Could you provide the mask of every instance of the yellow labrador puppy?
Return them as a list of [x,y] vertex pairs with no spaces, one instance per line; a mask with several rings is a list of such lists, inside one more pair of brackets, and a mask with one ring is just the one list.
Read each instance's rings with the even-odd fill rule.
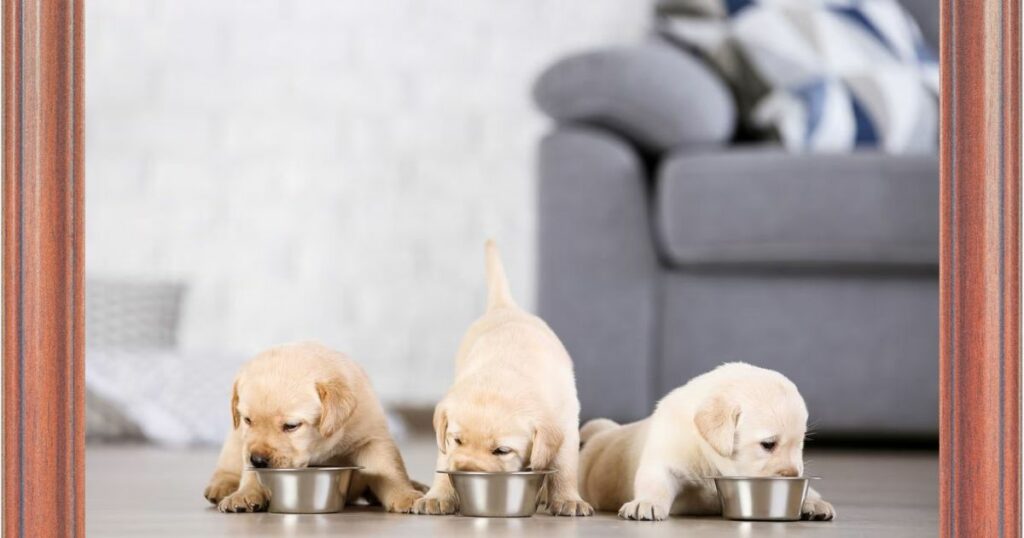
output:
[[[741,363],[731,363],[699,376],[665,396],[658,404],[652,417],[624,426],[603,418],[590,421],[581,429],[582,440],[580,486],[584,498],[600,510],[618,511],[620,517],[633,520],[663,520],[669,515],[718,515],[721,511],[713,481],[701,479],[712,476],[801,476],[803,472],[802,454],[808,414],[805,404],[795,385],[780,373]],[[805,519],[831,520],[835,515],[835,509],[811,488],[802,509]]]
[[354,501],[369,491],[388,511],[408,512],[422,494],[416,490],[407,475],[403,461],[390,435],[384,413],[363,370],[345,355],[315,343],[281,345],[264,352],[243,366],[234,383],[231,407],[234,427],[223,446],[216,469],[204,494],[221,512],[250,512],[265,509],[268,499],[267,493],[249,467],[291,468],[322,464],[351,464],[365,467],[350,484],[348,499]]
[[[578,404],[571,358],[554,332],[540,319],[519,308],[511,297],[497,247],[489,240],[485,250],[489,293],[486,313],[469,327],[458,350],[454,385],[435,409],[434,424],[439,450],[437,469],[486,472],[552,469],[556,471],[547,481],[547,507],[552,514],[574,516],[592,515],[593,509],[579,496],[577,484],[578,442]],[[439,474],[425,497],[415,503],[414,513],[445,514],[457,511],[457,498],[446,475]]]

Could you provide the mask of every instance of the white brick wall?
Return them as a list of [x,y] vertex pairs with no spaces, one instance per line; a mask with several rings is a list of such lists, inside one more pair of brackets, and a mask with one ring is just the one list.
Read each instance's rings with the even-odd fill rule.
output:
[[282,341],[314,338],[348,351],[367,368],[383,398],[389,402],[432,403],[448,386],[455,347],[463,329],[480,311],[483,300],[482,242],[494,236],[503,249],[514,291],[526,306],[534,303],[535,228],[533,150],[546,122],[533,108],[528,92],[535,75],[548,63],[571,50],[638,39],[646,29],[649,1],[626,0],[300,0],[88,0],[87,5],[87,158],[88,270],[92,275],[177,278],[190,283],[182,337],[185,347],[252,351]]

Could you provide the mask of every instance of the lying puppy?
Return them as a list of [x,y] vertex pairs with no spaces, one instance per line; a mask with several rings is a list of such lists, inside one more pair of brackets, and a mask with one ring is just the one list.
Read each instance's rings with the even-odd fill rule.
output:
[[253,471],[242,471],[247,467],[291,468],[322,464],[351,464],[365,467],[353,479],[348,492],[348,500],[353,503],[368,490],[390,512],[408,512],[421,495],[409,480],[401,457],[389,433],[385,415],[363,370],[348,357],[318,344],[301,343],[275,347],[259,355],[243,367],[235,380],[231,405],[234,427],[223,446],[216,469],[204,496],[222,512],[248,512],[263,510],[270,499]]
[[[434,424],[439,450],[437,469],[497,472],[508,471],[554,469],[547,482],[547,507],[552,514],[574,516],[592,515],[593,509],[580,498],[577,488],[578,440],[578,403],[571,359],[557,337],[543,321],[519,308],[511,298],[504,270],[496,247],[490,240],[485,247],[489,293],[487,309],[483,316],[470,326],[458,350],[454,385],[435,409]],[[457,510],[457,497],[446,475],[438,474],[426,496],[415,504],[413,512],[427,514],[448,514]]]
[[[808,415],[805,404],[795,385],[779,373],[742,363],[731,363],[699,376],[665,396],[658,404],[652,416],[641,421],[621,426],[607,419],[590,420],[582,429],[581,486],[582,496],[600,510],[618,510],[621,518],[636,520],[663,520],[669,515],[720,515],[721,510],[713,481],[701,479],[712,476],[801,476],[803,471],[802,453]],[[835,509],[811,488],[803,506],[804,519],[832,520],[835,515]]]

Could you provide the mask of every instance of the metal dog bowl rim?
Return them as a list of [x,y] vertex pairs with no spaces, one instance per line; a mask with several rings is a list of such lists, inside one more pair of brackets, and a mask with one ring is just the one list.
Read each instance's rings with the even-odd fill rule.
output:
[[755,480],[763,481],[767,480],[776,481],[786,481],[809,480],[819,480],[822,478],[818,476],[783,477],[772,477],[734,476],[710,476],[705,479],[714,480],[722,479],[727,480],[742,480],[746,481]]
[[246,471],[252,471],[261,473],[266,472],[272,472],[276,473],[281,472],[291,473],[312,472],[329,471],[327,472],[338,471],[355,471],[365,469],[361,466],[307,466],[309,467],[293,468],[265,468],[247,467]]
[[557,472],[553,470],[531,471],[508,471],[496,472],[474,471],[457,471],[437,470],[436,473],[458,476],[521,476],[548,475]]

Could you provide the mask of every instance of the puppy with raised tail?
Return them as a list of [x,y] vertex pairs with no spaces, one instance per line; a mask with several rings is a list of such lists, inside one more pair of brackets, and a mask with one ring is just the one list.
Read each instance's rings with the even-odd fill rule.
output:
[[[620,517],[633,520],[662,520],[671,515],[719,515],[721,511],[714,483],[706,478],[715,476],[794,477],[803,474],[803,450],[808,411],[795,385],[780,373],[741,363],[730,363],[697,377],[671,392],[659,402],[653,415],[638,422],[622,425],[606,419],[591,420],[580,430],[582,438],[580,488],[584,498],[600,510],[618,511]],[[835,515],[835,508],[811,488],[802,507],[804,519],[832,520]]]
[[[497,247],[489,240],[486,245],[486,266],[489,292],[486,313],[470,326],[461,343],[457,355],[454,385],[435,409],[434,424],[439,451],[436,468],[444,470],[503,472],[531,469],[556,471],[547,479],[547,508],[554,515],[579,516],[591,515],[594,511],[579,495],[577,485],[579,407],[571,359],[561,342],[545,322],[518,307],[512,299]],[[457,498],[447,476],[439,473],[426,496],[415,503],[414,512],[426,514],[448,514],[458,510]]]
[[241,369],[234,383],[231,408],[234,427],[223,446],[216,469],[204,494],[221,512],[249,512],[263,510],[270,499],[253,471],[244,470],[248,467],[290,468],[337,464],[363,466],[363,470],[355,474],[348,491],[349,503],[363,496],[380,502],[389,512],[408,512],[422,495],[408,478],[403,461],[389,432],[385,415],[363,370],[345,355],[312,342],[275,347],[257,356]]

